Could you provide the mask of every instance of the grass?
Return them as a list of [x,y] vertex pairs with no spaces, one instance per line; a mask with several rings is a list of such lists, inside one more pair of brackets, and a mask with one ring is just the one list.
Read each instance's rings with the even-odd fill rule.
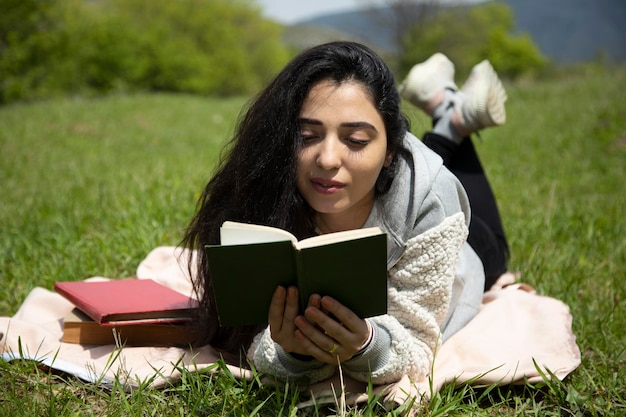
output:
[[[477,147],[497,195],[512,249],[511,270],[522,271],[522,279],[543,294],[560,298],[572,308],[574,330],[583,356],[582,365],[561,383],[546,376],[546,383],[532,387],[446,387],[429,402],[418,408],[418,415],[556,415],[605,416],[626,414],[626,316],[626,192],[626,92],[626,67],[609,69],[595,68],[560,73],[552,79],[508,85],[507,125],[485,131]],[[177,245],[193,212],[198,195],[216,163],[222,143],[232,130],[243,100],[161,95],[112,96],[98,99],[69,98],[46,102],[13,105],[0,108],[0,182],[3,192],[0,201],[0,315],[11,316],[34,286],[50,288],[55,281],[80,279],[92,276],[124,277],[132,275],[139,261],[156,245]],[[280,389],[253,381],[238,381],[222,367],[214,372],[183,372],[182,380],[160,391],[145,385],[129,392],[117,383],[108,391],[24,362],[0,363],[0,415],[23,416],[276,415],[295,416],[299,394],[294,388]],[[348,415],[394,415],[373,399],[365,406],[347,411]],[[428,124],[416,111],[406,108],[414,120],[414,131],[420,136]],[[342,413],[331,408],[325,414]]]

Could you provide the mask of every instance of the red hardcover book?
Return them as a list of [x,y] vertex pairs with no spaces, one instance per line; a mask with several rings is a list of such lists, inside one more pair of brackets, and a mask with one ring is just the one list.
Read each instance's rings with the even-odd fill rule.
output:
[[78,308],[99,324],[106,325],[124,325],[139,324],[188,322],[197,318],[199,305],[197,301],[150,279],[125,279],[105,281],[76,281],[58,282],[54,284],[55,291],[70,301]]

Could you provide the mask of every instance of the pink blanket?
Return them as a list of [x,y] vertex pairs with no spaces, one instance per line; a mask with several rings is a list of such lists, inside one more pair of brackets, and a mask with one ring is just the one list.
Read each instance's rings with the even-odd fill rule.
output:
[[[485,294],[482,307],[477,316],[465,327],[445,342],[437,351],[431,375],[419,381],[410,381],[407,377],[392,385],[376,387],[377,391],[386,390],[387,398],[401,403],[409,396],[433,395],[444,383],[508,384],[542,381],[542,374],[552,373],[561,380],[580,364],[580,352],[571,329],[571,317],[568,306],[558,300],[537,294],[525,284],[514,284],[512,275],[505,275],[493,289]],[[210,345],[193,349],[153,347],[144,347],[86,346],[60,342],[62,335],[62,319],[73,308],[72,304],[56,293],[40,288],[34,288],[14,316],[0,318],[0,351],[6,361],[16,358],[35,359],[52,368],[73,374],[86,381],[107,385],[116,377],[130,385],[152,379],[154,387],[160,387],[180,376],[178,366],[184,366],[191,370],[200,369],[213,365],[220,356]],[[179,264],[179,253],[174,247],[159,247],[152,251],[138,267],[137,278],[151,278],[185,294],[191,295],[191,284],[184,265]],[[367,400],[367,385],[337,375],[333,379],[309,387],[317,402],[333,396],[330,387],[344,387],[348,403]],[[251,378],[249,371],[230,365],[231,372],[242,378]]]

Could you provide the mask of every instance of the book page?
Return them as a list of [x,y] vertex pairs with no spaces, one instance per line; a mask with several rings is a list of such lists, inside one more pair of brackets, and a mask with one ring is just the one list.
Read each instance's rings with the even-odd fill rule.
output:
[[292,234],[282,229],[266,226],[227,221],[223,223],[220,229],[220,233],[221,245],[233,245],[248,244],[263,243],[285,241],[291,241],[295,244],[298,240]]
[[339,242],[358,239],[360,238],[382,234],[380,227],[370,227],[372,228],[356,229],[347,231],[324,234],[310,238],[304,239],[296,244],[297,248],[301,249],[329,244]]

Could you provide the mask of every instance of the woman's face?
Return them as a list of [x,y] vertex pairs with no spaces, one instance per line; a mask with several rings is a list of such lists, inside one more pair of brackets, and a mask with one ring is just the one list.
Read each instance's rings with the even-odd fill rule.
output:
[[374,187],[382,168],[391,162],[391,156],[387,151],[387,139],[383,119],[374,106],[368,92],[361,84],[354,82],[345,82],[338,84],[328,81],[321,81],[313,86],[303,104],[300,115],[300,131],[303,143],[298,155],[297,186],[299,191],[316,213],[315,223],[322,233],[360,228],[367,219],[372,208],[375,194]]

